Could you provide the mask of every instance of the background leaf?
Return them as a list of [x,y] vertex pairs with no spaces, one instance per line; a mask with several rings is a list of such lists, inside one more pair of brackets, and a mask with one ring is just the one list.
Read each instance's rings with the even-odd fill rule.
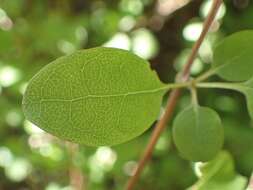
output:
[[218,75],[222,78],[229,81],[242,81],[250,79],[253,75],[253,56],[252,52],[253,46],[253,31],[247,30],[230,35],[232,36],[227,37],[220,43],[218,45],[215,49],[214,54],[214,61],[212,65]]
[[33,78],[28,86],[24,96],[23,103],[24,113],[28,119],[43,129],[61,138],[83,144],[96,146],[101,145],[109,145],[121,143],[131,139],[143,133],[155,120],[158,116],[160,109],[163,94],[166,90],[166,86],[160,82],[155,73],[151,71],[146,61],[127,51],[117,49],[100,47],[77,52],[71,55],[60,58],[50,64],[44,68]]
[[221,151],[214,159],[200,167],[200,168],[202,175],[203,176],[207,176],[211,174],[212,178],[218,181],[220,181],[230,179],[234,177],[235,173],[234,163],[233,159],[230,154],[226,151]]
[[215,190],[219,189],[230,190],[244,190],[247,182],[247,179],[244,177],[235,173],[234,168],[234,164],[233,160],[231,156],[228,152],[223,151],[219,153],[215,159],[200,167],[201,172],[201,176],[198,182],[190,188],[187,190]]

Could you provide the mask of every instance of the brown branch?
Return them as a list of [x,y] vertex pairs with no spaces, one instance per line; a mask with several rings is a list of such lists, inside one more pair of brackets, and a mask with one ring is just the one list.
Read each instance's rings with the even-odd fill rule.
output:
[[[180,89],[176,89],[171,92],[165,111],[165,112],[161,119],[158,121],[152,134],[149,142],[146,148],[142,157],[139,162],[134,174],[129,180],[126,187],[126,190],[133,190],[134,187],[137,182],[138,179],[146,164],[150,159],[152,155],[153,150],[163,130],[166,126],[167,122],[168,123],[172,116],[178,100],[180,96]],[[203,29],[199,38],[196,42],[192,48],[191,53],[184,68],[183,69],[182,74],[180,78],[181,81],[186,81],[189,79],[190,71],[191,67],[200,47],[205,37],[208,32],[222,2],[222,0],[214,0],[213,5],[204,23]]]
[[196,42],[192,48],[192,49],[191,53],[183,70],[182,77],[182,79],[183,81],[188,80],[190,72],[191,67],[196,56],[201,45],[213,22],[221,4],[222,4],[222,0],[213,0],[213,5],[209,13],[209,14],[204,23],[203,29],[199,38]]

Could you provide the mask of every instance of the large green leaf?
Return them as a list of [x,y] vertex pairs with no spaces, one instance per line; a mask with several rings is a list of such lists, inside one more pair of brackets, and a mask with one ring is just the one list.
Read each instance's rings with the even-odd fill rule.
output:
[[184,158],[194,161],[208,161],[214,158],[221,148],[223,144],[224,137],[222,124],[220,119],[217,113],[211,109],[206,107],[195,106],[195,107],[191,106],[180,113],[176,118],[174,122],[173,131],[173,135],[176,147]]
[[127,51],[118,49],[98,47],[91,49],[79,51],[73,54],[58,59],[48,65],[39,72],[30,82],[25,93],[23,100],[23,108],[26,118],[46,131],[64,139],[83,144],[96,146],[103,145],[111,145],[121,143],[131,139],[143,133],[156,119],[160,110],[161,101],[167,87],[160,82],[155,72],[150,70],[149,65],[146,61]]
[[229,81],[243,81],[247,80],[253,76],[253,30],[247,30],[249,31],[244,31],[236,33],[224,39],[216,48],[214,52],[214,62],[212,66],[215,71],[220,77]]

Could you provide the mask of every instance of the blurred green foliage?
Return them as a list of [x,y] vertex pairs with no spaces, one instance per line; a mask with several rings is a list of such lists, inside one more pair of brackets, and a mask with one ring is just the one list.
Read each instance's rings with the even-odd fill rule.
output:
[[[182,67],[192,45],[198,36],[211,1],[196,0],[191,2],[171,3],[180,1],[162,0],[62,0],[0,0],[0,147],[0,189],[6,189],[65,190],[70,189],[69,170],[72,165],[81,169],[84,176],[87,189],[96,190],[122,190],[126,181],[131,174],[149,138],[152,128],[144,134],[134,140],[124,144],[112,147],[101,147],[97,148],[81,147],[78,153],[71,157],[66,143],[42,131],[24,119],[21,109],[22,94],[30,78],[41,68],[58,57],[72,52],[78,49],[88,48],[103,45],[127,49],[149,60],[152,67],[157,71],[160,78],[165,82],[171,81],[178,70]],[[248,115],[244,98],[240,93],[223,90],[201,90],[199,95],[201,104],[215,109],[223,119],[226,139],[224,148],[229,156],[219,158],[217,163],[228,158],[227,163],[231,163],[237,176],[250,177],[253,167],[253,125]],[[179,156],[171,140],[171,127],[169,126],[159,140],[150,163],[144,172],[139,182],[137,189],[154,190],[180,190],[187,189],[198,181],[203,181],[196,169],[198,165],[184,160]],[[211,32],[200,49],[198,58],[195,62],[192,71],[193,77],[209,68],[212,59],[212,47],[222,38],[227,35],[240,30],[253,28],[253,2],[249,0],[226,0],[223,6],[223,10],[213,25]],[[177,112],[189,104],[189,95],[186,91],[179,104]],[[236,180],[231,179],[228,183],[246,184],[246,178]],[[217,189],[216,182],[210,181],[208,189]],[[186,5],[179,9],[182,4]]]

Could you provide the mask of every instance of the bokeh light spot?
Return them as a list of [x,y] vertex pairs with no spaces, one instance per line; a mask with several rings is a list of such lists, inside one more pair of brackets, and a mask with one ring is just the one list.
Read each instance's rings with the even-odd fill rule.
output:
[[80,26],[76,28],[75,35],[78,41],[82,42],[82,44],[86,44],[88,40],[88,33],[86,29],[87,28],[82,27],[84,26]]
[[121,49],[130,50],[131,44],[130,38],[129,38],[127,34],[122,33],[118,33],[116,34],[107,42],[102,46],[109,47],[117,48]]
[[162,135],[159,139],[155,147],[155,149],[160,151],[165,150],[169,148],[170,142],[168,138],[168,134],[164,135]]
[[128,176],[133,176],[135,171],[137,167],[137,162],[135,161],[129,161],[125,163],[123,167],[123,169],[124,173]]
[[134,53],[145,59],[150,59],[154,57],[158,53],[159,49],[158,43],[156,38],[155,37],[149,30],[143,28],[137,30],[132,33],[132,49]]
[[199,179],[202,175],[201,168],[202,166],[203,168],[204,163],[200,162],[195,162],[193,166],[194,170],[194,172]]
[[183,36],[186,40],[191,41],[196,41],[199,37],[201,33],[203,26],[204,25],[200,22],[195,22],[187,25],[186,26],[183,30]]
[[5,168],[5,173],[7,177],[11,180],[15,182],[19,182],[23,180],[28,176],[31,171],[32,167],[28,160],[22,158],[18,158],[14,160],[10,166]]
[[4,167],[9,167],[13,161],[14,157],[12,153],[9,149],[10,148],[4,147],[0,147],[0,166],[6,168]]
[[136,20],[135,21],[134,17],[130,16],[126,16],[122,18],[119,23],[119,29],[123,31],[129,31],[135,26]]
[[57,146],[50,143],[48,144],[47,144],[43,146],[41,146],[39,150],[40,154],[46,157],[48,157],[55,161],[59,161],[62,160],[64,155],[63,156],[63,151],[58,147]]
[[22,116],[20,112],[16,110],[12,110],[8,112],[5,119],[8,125],[13,126],[11,127],[16,127],[20,125],[22,122]]
[[25,120],[23,126],[24,124],[24,127],[25,131],[29,134],[40,134],[45,133],[44,131],[29,121],[27,120]]
[[[200,10],[201,16],[205,18],[205,16],[206,18],[212,6],[213,1],[211,0],[207,0],[206,2],[205,0],[201,6]],[[224,3],[222,3],[217,14],[215,19],[219,19],[223,18],[226,12],[226,8]]]
[[57,46],[60,51],[65,54],[69,54],[73,53],[76,49],[73,43],[70,42],[65,40],[60,40],[57,44]]
[[8,16],[4,10],[0,8],[0,29],[7,31],[12,29],[13,25],[13,22],[12,21]]
[[144,6],[143,8],[143,4],[141,0],[121,0],[120,6],[121,10],[125,11],[126,12],[130,13],[134,15],[138,15],[142,13]]
[[[177,71],[181,71],[184,66],[185,65],[189,55],[190,54],[190,50],[188,49],[186,49],[182,51],[176,59],[174,65],[174,66]],[[191,74],[195,75],[200,73],[203,69],[204,68],[203,64],[199,58],[196,58],[194,61],[190,71],[191,73]]]
[[198,53],[199,53],[199,55],[202,61],[206,63],[211,63],[213,59],[213,52],[211,42],[208,40],[204,40],[203,43],[202,43]]
[[21,76],[20,71],[17,69],[11,66],[4,66],[0,68],[0,85],[4,87],[7,87],[12,85],[18,81],[20,80]]

